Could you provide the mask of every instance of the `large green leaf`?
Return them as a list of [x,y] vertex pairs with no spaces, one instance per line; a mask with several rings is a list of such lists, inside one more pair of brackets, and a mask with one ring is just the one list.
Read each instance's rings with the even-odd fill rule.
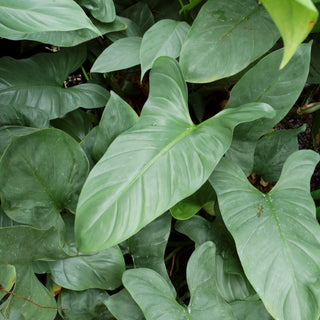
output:
[[258,1],[254,0],[242,0],[244,1],[232,0],[227,1],[221,0],[208,0],[202,7],[195,20],[191,28],[183,45],[180,56],[180,62],[185,79],[189,82],[200,83],[210,82],[236,74],[271,48],[279,37],[278,31],[272,20],[264,8],[258,5]]
[[25,105],[39,109],[45,112],[49,119],[60,117],[71,111],[80,107],[89,108],[103,107],[107,101],[109,95],[108,91],[99,85],[86,83],[69,88],[62,87],[64,81],[71,72],[76,70],[86,59],[86,51],[85,47],[74,47],[76,48],[63,49],[56,53],[41,53],[27,59],[16,60],[10,57],[4,57],[0,59],[0,96],[2,104],[17,107]]
[[273,116],[273,111],[271,107],[265,104],[250,104],[237,109],[231,109],[223,111],[199,125],[194,125],[189,116],[187,104],[187,88],[177,62],[173,58],[165,57],[160,57],[155,63],[150,76],[150,96],[143,109],[141,116],[136,125],[126,131],[115,139],[101,159],[92,170],[82,190],[78,203],[75,226],[77,243],[81,251],[85,252],[96,251],[112,246],[128,238],[184,198],[195,192],[206,181],[213,169],[230,145],[233,128],[239,123],[256,119],[262,116]]
[[110,72],[123,69],[126,69],[134,66],[140,64],[140,55],[141,37],[126,37],[116,41],[105,49],[97,59],[91,69],[91,72],[102,72],[100,73]]
[[91,289],[87,290],[78,292],[69,290],[63,290],[59,295],[58,305],[60,309],[61,308],[66,309],[66,311],[61,311],[61,315],[63,316],[63,319],[74,320],[110,320],[114,319],[110,313],[105,306],[104,302],[109,296],[106,291],[101,290],[97,289]]
[[275,187],[267,194],[261,193],[250,184],[241,170],[230,159],[223,159],[209,178],[217,193],[222,215],[225,223],[236,242],[237,250],[244,270],[249,280],[263,301],[268,310],[274,318],[288,320],[318,320],[320,313],[320,303],[318,298],[320,293],[320,257],[319,253],[320,239],[320,228],[315,216],[315,206],[309,192],[310,186],[310,178],[315,166],[319,160],[319,155],[309,150],[302,150],[294,153],[287,159],[280,178]]
[[245,124],[241,124],[235,129],[233,141],[231,146],[226,155],[239,165],[248,176],[253,168],[254,152],[258,139],[265,134],[277,124],[289,111],[299,96],[305,84],[307,78],[310,60],[310,44],[305,44],[300,46],[296,53],[287,66],[280,70],[279,67],[282,57],[283,49],[274,52],[265,57],[256,65],[246,73],[232,89],[229,102],[225,108],[233,108],[243,104],[255,101],[269,103],[276,111],[276,115],[273,119],[258,120]]
[[16,0],[13,2],[9,2],[5,0],[0,0],[0,13],[1,17],[0,28],[0,36],[5,37],[17,34],[21,34],[51,31],[62,31],[82,29],[84,28],[91,29],[99,35],[101,33],[95,27],[80,7],[74,1],[56,0],[40,0],[42,1],[32,0],[27,1],[21,0]]
[[[0,283],[5,290],[10,291],[13,286],[15,282],[16,278],[16,271],[14,266],[9,264],[1,264],[0,267]],[[6,294],[4,291],[0,291],[0,299],[2,299]]]
[[114,21],[116,16],[114,2],[113,4],[113,0],[76,0],[80,5],[88,9],[93,16],[98,20],[102,22],[109,23]]
[[232,320],[236,319],[229,304],[225,302],[219,293],[217,287],[215,267],[215,245],[211,242],[206,242],[195,250],[189,260],[187,267],[187,281],[191,296],[189,306],[185,308],[178,304],[170,287],[160,275],[149,269],[132,269],[125,272],[123,278],[124,285],[142,310],[147,320],[158,320],[162,319],[181,320],[195,319],[200,320],[207,320],[213,317],[219,319]]
[[[83,25],[81,29],[70,31],[55,31],[41,32],[26,34],[16,35],[8,37],[9,39],[14,40],[31,40],[53,45],[61,47],[69,47],[77,45],[95,38],[98,36],[97,33],[89,29],[83,28]],[[113,32],[124,30],[126,26],[125,22],[118,17],[111,23],[103,23],[92,18],[92,22],[102,35]]]
[[54,298],[46,288],[42,285],[33,272],[32,267],[29,263],[25,265],[20,265],[16,266],[16,283],[13,292],[16,294],[28,299],[37,304],[48,308],[41,308],[21,298],[11,295],[4,304],[1,312],[5,317],[13,311],[19,311],[24,316],[26,320],[40,319],[53,320],[57,312],[54,308],[56,308],[56,303]]
[[80,255],[55,261],[49,263],[52,277],[55,283],[65,288],[78,291],[94,288],[113,290],[120,286],[122,274],[125,269],[125,265],[121,250],[117,247],[113,247],[90,255]]
[[110,97],[102,115],[99,125],[97,129],[97,133],[95,139],[92,149],[92,158],[97,161],[101,158],[106,151],[109,146],[118,135],[133,126],[138,120],[138,116],[129,104],[122,99],[115,93],[112,91]]
[[284,45],[284,49],[283,58],[281,62],[280,68],[283,68],[287,64],[294,54],[300,44],[308,35],[317,21],[318,16],[318,12],[311,0],[284,0],[280,1],[276,0],[261,0],[261,1],[270,14],[275,23],[279,29],[283,39]]
[[0,191],[2,206],[3,209],[9,217],[18,222],[29,224],[42,228],[47,228],[53,225],[60,225],[61,221],[60,212],[65,208],[74,213],[80,191],[88,173],[88,161],[82,149],[77,142],[67,134],[57,129],[49,128],[51,129],[42,129],[26,135],[20,136],[13,136],[10,144],[2,158],[0,164]]
[[286,130],[282,130],[276,131],[270,134],[265,136],[258,141],[255,151],[254,158],[254,163],[253,172],[262,176],[263,179],[270,182],[277,181],[280,176],[283,165],[288,156],[294,152],[299,150],[299,146],[298,142],[297,135],[302,132],[306,130],[306,124],[296,129]]
[[142,39],[141,47],[140,51],[141,69],[141,80],[148,69],[149,70],[156,59],[161,56],[169,56],[174,58],[178,57],[180,53],[181,47],[190,28],[190,27],[186,22],[176,21],[168,19],[164,19],[159,21],[150,28],[144,35]]

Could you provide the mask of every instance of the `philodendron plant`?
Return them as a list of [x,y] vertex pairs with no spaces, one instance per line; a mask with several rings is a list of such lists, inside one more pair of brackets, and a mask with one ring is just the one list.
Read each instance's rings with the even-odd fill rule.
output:
[[0,320],[62,319],[77,320],[111,319],[126,320],[257,320],[320,320],[320,232],[315,205],[310,193],[310,179],[320,159],[314,150],[299,150],[298,135],[306,130],[306,125],[291,126],[285,115],[296,118],[293,107],[297,102],[301,107],[319,99],[320,72],[317,1],[305,0],[231,0],[147,1],[125,0],[0,0],[0,125]]

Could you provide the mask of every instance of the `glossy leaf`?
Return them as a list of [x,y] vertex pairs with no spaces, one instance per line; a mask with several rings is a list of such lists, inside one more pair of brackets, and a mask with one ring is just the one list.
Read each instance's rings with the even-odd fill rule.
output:
[[98,126],[95,126],[86,136],[81,142],[80,145],[84,151],[89,161],[90,169],[93,167],[95,162],[94,161],[92,157],[92,152],[93,146],[95,142],[96,137],[98,128]]
[[101,251],[100,251],[91,255],[80,255],[59,260],[53,262],[49,262],[53,281],[65,288],[78,291],[94,288],[113,290],[121,285],[121,278],[125,268],[124,260],[121,252],[118,247],[114,247]]
[[159,273],[171,285],[164,261],[164,256],[171,228],[171,218],[170,213],[167,212],[149,224],[128,240],[129,252],[131,254],[135,268],[149,268]]
[[113,4],[113,0],[77,0],[78,3],[82,6],[88,9],[92,15],[94,17],[98,20],[105,23],[109,23],[114,21],[116,16],[114,2]]
[[236,74],[270,49],[279,38],[279,34],[277,29],[270,17],[263,7],[258,5],[258,1],[252,0],[243,0],[245,1],[231,0],[227,1],[221,0],[209,0],[203,5],[194,22],[187,36],[182,48],[180,56],[180,62],[185,79],[189,82],[198,83],[203,83],[210,82]]
[[0,59],[0,96],[2,104],[18,107],[22,105],[26,105],[43,111],[47,114],[49,119],[61,117],[67,113],[80,107],[89,108],[95,108],[104,106],[107,101],[109,94],[104,88],[98,85],[86,83],[69,88],[63,88],[62,85],[68,74],[77,69],[83,63],[86,58],[86,51],[84,47],[61,50],[57,53],[41,53],[26,59],[17,60],[10,57],[4,57]]
[[[16,279],[16,271],[14,266],[12,265],[6,264],[8,265],[1,264],[0,267],[0,283],[5,290],[10,291],[14,284]],[[6,294],[4,291],[0,291],[0,299],[2,299]]]
[[305,124],[299,128],[288,130],[284,130],[276,131],[270,134],[265,136],[258,141],[255,152],[254,159],[254,165],[253,172],[259,175],[261,175],[264,180],[270,182],[277,181],[280,176],[283,165],[288,156],[294,152],[299,150],[299,146],[297,136],[301,132],[305,131],[306,127]]
[[83,151],[77,142],[67,134],[57,129],[49,129],[42,129],[23,136],[14,136],[9,146],[1,159],[0,166],[0,182],[1,186],[0,191],[2,207],[8,216],[12,219],[19,222],[33,225],[42,228],[47,228],[54,225],[60,226],[61,220],[59,213],[66,208],[74,213],[77,202],[79,193],[86,178],[88,173],[88,161]]
[[209,182],[206,182],[200,189],[190,196],[184,199],[171,208],[170,211],[173,217],[178,220],[185,220],[189,219],[203,208],[206,206],[210,206],[211,212],[209,213],[213,213],[213,207],[216,197],[215,193],[212,187]]
[[84,27],[93,31],[98,35],[100,34],[81,8],[74,1],[54,0],[45,0],[39,1],[35,0],[31,0],[27,2],[22,0],[15,0],[14,4],[4,0],[0,0],[0,13],[1,17],[0,30],[0,36],[5,37],[17,34],[21,34],[51,31],[61,31],[83,29]]
[[117,320],[143,320],[145,319],[141,310],[139,307],[130,295],[126,289],[124,289],[119,292],[111,296],[104,302],[110,311]]
[[267,194],[263,194],[250,184],[239,167],[227,159],[222,159],[210,179],[217,193],[222,215],[225,223],[235,240],[238,252],[242,265],[249,280],[259,295],[268,310],[275,319],[296,320],[305,319],[318,320],[320,312],[320,306],[318,298],[320,293],[319,271],[320,261],[319,249],[320,241],[320,228],[315,217],[315,206],[309,192],[310,184],[310,178],[319,159],[319,155],[309,150],[302,150],[294,153],[288,158],[283,168],[280,179],[274,188]]
[[142,310],[147,320],[154,320],[165,319],[180,320],[195,319],[199,320],[212,318],[212,316],[219,319],[230,319],[235,320],[231,307],[223,299],[219,294],[217,287],[215,269],[215,248],[213,242],[206,242],[196,249],[190,258],[187,267],[187,280],[191,296],[189,306],[185,308],[178,304],[168,285],[160,275],[149,269],[132,269],[125,272],[123,278],[123,282],[125,286]]
[[[46,288],[42,285],[33,272],[31,265],[27,264],[28,265],[22,265],[16,266],[16,283],[13,292],[36,303],[41,306],[56,308],[56,303],[54,298]],[[11,295],[10,296],[5,303],[1,311],[6,318],[10,313],[10,320],[12,312],[16,311],[20,312],[24,316],[26,320],[37,319],[54,320],[57,312],[55,309],[41,308],[21,298]]]
[[274,318],[269,314],[261,301],[254,301],[246,300],[242,301],[236,301],[230,304],[235,315],[237,320],[273,320]]
[[141,69],[141,79],[142,79],[147,70],[151,68],[154,62],[158,57],[163,56],[168,56],[173,58],[177,58],[180,53],[181,47],[190,28],[190,27],[186,22],[176,21],[168,19],[164,19],[159,21],[146,31],[142,39],[141,47],[140,51]]
[[305,44],[300,46],[294,56],[285,68],[279,70],[279,66],[282,58],[283,49],[273,52],[264,58],[245,74],[233,88],[226,108],[233,108],[246,103],[256,101],[268,103],[276,110],[276,117],[263,120],[258,120],[245,124],[241,124],[235,129],[233,141],[231,146],[227,153],[227,157],[238,163],[247,176],[252,172],[254,157],[254,152],[258,139],[265,134],[284,118],[298,98],[305,84],[307,78],[310,60],[310,44]]
[[[53,45],[61,47],[72,47],[95,38],[98,36],[96,32],[82,27],[81,29],[70,31],[57,31],[41,32],[26,34],[10,36],[9,39],[14,40],[31,40]],[[126,25],[119,17],[115,17],[117,18],[111,23],[103,23],[92,18],[92,22],[102,35],[113,32],[117,32],[125,29]]]
[[94,160],[98,161],[104,154],[110,145],[117,136],[131,127],[137,122],[138,116],[129,104],[119,97],[116,93],[112,91],[111,96],[105,108],[100,121],[94,143],[92,149],[92,156]]
[[261,0],[262,3],[268,11],[281,33],[284,44],[284,52],[280,67],[281,69],[287,64],[294,54],[301,42],[303,42],[314,26],[318,17],[318,12],[311,0],[285,0],[281,1],[273,0]]
[[126,37],[116,41],[105,49],[97,59],[91,69],[91,72],[98,72],[103,73],[115,71],[129,68],[134,66],[140,64],[140,55],[141,37]]
[[97,289],[91,289],[79,292],[67,290],[64,289],[59,295],[58,305],[60,309],[61,308],[66,309],[66,311],[61,311],[61,315],[63,316],[63,319],[74,320],[110,320],[114,319],[110,313],[105,306],[104,302],[109,296],[106,291],[101,290]]
[[262,116],[273,116],[273,111],[271,107],[265,104],[250,104],[237,109],[226,110],[211,118],[199,125],[194,125],[190,118],[187,107],[187,88],[178,65],[174,59],[167,57],[161,57],[156,61],[150,76],[150,96],[144,107],[140,118],[137,124],[116,138],[107,151],[91,172],[81,192],[77,209],[75,228],[78,246],[82,252],[96,251],[112,246],[128,238],[184,198],[195,192],[206,180],[218,162],[230,145],[233,128],[239,123],[256,119]]

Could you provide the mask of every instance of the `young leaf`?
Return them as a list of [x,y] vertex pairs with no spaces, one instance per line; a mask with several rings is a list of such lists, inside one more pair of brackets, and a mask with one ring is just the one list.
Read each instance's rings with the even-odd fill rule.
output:
[[57,129],[49,128],[51,129],[42,129],[26,135],[13,137],[11,142],[0,162],[0,191],[2,206],[3,209],[9,217],[18,222],[29,224],[42,228],[47,228],[54,225],[58,226],[62,223],[59,213],[65,208],[74,213],[80,191],[88,173],[88,161],[83,151],[77,142],[67,134]]
[[112,320],[114,319],[110,313],[105,306],[104,302],[109,296],[107,292],[102,290],[96,289],[91,289],[79,292],[68,290],[63,289],[61,293],[59,294],[58,303],[59,308],[67,309],[65,311],[61,311],[61,315],[63,316],[63,319],[74,320]]
[[63,88],[62,84],[69,74],[80,66],[86,58],[86,52],[85,47],[78,47],[76,48],[63,49],[56,53],[41,53],[26,59],[17,60],[10,57],[4,57],[0,59],[0,81],[1,89],[0,96],[2,104],[16,107],[25,105],[42,110],[46,113],[49,119],[61,117],[67,113],[80,107],[89,108],[103,107],[107,101],[109,95],[108,91],[99,85],[86,83],[69,88]]
[[309,150],[302,150],[294,153],[288,158],[283,168],[280,179],[274,188],[267,194],[261,193],[250,184],[239,167],[228,159],[222,159],[210,178],[211,182],[216,190],[221,211],[225,224],[235,240],[238,252],[242,265],[249,280],[259,295],[268,310],[274,318],[284,320],[299,320],[303,319],[318,320],[320,312],[320,305],[319,301],[320,287],[319,273],[320,269],[320,257],[319,253],[320,239],[320,228],[315,217],[315,206],[309,192],[311,175],[319,159],[319,155]]
[[168,19],[164,19],[159,21],[148,30],[144,35],[142,39],[141,47],[140,51],[141,69],[141,80],[148,69],[149,70],[156,59],[161,56],[168,56],[173,58],[177,58],[180,53],[181,47],[188,32],[190,27],[186,22],[176,21]]
[[288,130],[282,130],[276,131],[270,134],[265,136],[258,141],[255,152],[254,157],[254,165],[253,172],[259,175],[261,175],[264,180],[270,182],[277,181],[280,176],[283,165],[288,156],[294,152],[299,150],[299,146],[297,136],[301,132],[305,131],[306,127],[305,124],[299,128]]
[[126,69],[140,64],[140,50],[141,42],[142,38],[138,37],[126,37],[116,41],[105,49],[99,56],[92,67],[90,72],[98,72],[103,73],[110,72],[118,70]]
[[264,58],[245,74],[233,88],[226,108],[235,108],[245,103],[256,101],[268,103],[276,110],[276,116],[270,119],[258,120],[245,124],[239,125],[235,130],[232,144],[226,156],[238,164],[247,176],[252,172],[254,157],[254,152],[258,139],[265,134],[277,124],[289,111],[298,98],[305,84],[307,78],[310,60],[310,44],[303,44],[299,48],[292,59],[285,68],[278,70],[283,53],[283,49],[273,52]]
[[77,0],[78,3],[82,6],[88,9],[92,15],[94,17],[98,20],[105,23],[110,23],[114,21],[116,16],[114,2],[113,4],[113,0]]
[[78,291],[94,288],[113,290],[121,285],[121,278],[125,268],[124,260],[121,252],[118,247],[114,247],[89,255],[80,255],[51,262],[49,262],[52,278],[54,282],[65,288]]
[[270,17],[263,7],[258,5],[258,1],[254,0],[242,0],[244,1],[232,0],[227,1],[221,0],[208,0],[202,7],[195,20],[190,30],[182,47],[180,58],[181,67],[186,81],[196,83],[203,83],[210,82],[236,74],[271,48],[279,37],[278,31]]
[[86,28],[96,32],[98,36],[100,33],[83,11],[74,1],[56,0],[40,0],[42,1],[32,0],[27,1],[21,0],[15,0],[14,3],[4,0],[0,0],[0,13],[1,17],[0,28],[0,36],[4,38],[13,35],[39,32],[54,31],[61,31],[74,30]]
[[292,57],[300,44],[308,35],[316,23],[318,16],[318,12],[311,0],[284,0],[280,1],[274,0],[260,0],[271,16],[281,33],[284,44],[284,52],[280,67],[280,69],[286,65]]
[[81,252],[98,251],[116,244],[128,238],[184,198],[195,192],[207,179],[218,162],[230,145],[233,129],[239,123],[256,119],[262,116],[273,116],[273,109],[265,104],[250,104],[237,109],[226,110],[198,125],[193,124],[188,113],[187,100],[187,88],[177,62],[173,58],[165,57],[159,57],[155,63],[150,76],[150,96],[144,107],[140,118],[134,126],[117,137],[91,172],[81,192],[78,204],[75,224],[76,240]]

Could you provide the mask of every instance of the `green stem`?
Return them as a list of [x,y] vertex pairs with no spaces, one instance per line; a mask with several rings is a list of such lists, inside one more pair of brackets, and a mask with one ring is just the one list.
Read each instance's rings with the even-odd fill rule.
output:
[[85,69],[84,68],[82,64],[81,67],[82,72],[88,82],[90,80],[87,74]]

